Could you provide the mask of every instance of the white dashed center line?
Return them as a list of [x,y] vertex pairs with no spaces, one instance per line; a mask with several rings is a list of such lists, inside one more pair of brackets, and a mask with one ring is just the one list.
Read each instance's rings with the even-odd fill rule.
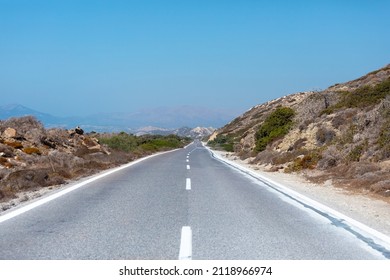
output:
[[191,227],[187,226],[183,226],[182,228],[181,235],[180,249],[179,256],[179,260],[191,260],[192,258],[192,232]]
[[190,165],[187,165],[187,170],[190,170]]
[[186,180],[186,190],[191,190],[191,180],[192,179],[188,178]]

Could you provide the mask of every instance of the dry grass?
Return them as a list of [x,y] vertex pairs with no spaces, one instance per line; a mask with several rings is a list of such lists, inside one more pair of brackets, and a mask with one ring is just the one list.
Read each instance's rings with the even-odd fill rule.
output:
[[[41,188],[63,184],[70,180],[76,180],[82,177],[94,174],[100,171],[126,163],[157,151],[170,149],[186,145],[189,141],[175,136],[159,137],[146,136],[142,137],[127,136],[135,142],[135,149],[131,151],[123,151],[109,148],[101,143],[95,138],[87,134],[80,135],[63,129],[53,129],[45,130],[40,122],[33,117],[24,117],[22,118],[13,118],[6,121],[0,121],[0,202],[11,199],[19,192],[37,190]],[[16,130],[17,134],[11,136],[2,134],[8,127]],[[145,143],[149,145],[149,149],[141,149]],[[112,137],[116,135],[108,136],[104,137]]]

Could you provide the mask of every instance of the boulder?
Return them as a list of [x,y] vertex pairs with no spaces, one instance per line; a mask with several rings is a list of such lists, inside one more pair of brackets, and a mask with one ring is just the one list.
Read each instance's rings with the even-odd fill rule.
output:
[[84,130],[82,129],[78,126],[75,128],[75,132],[80,135],[83,135],[84,134]]
[[15,138],[17,134],[17,133],[16,129],[8,127],[3,133],[3,137],[8,138]]

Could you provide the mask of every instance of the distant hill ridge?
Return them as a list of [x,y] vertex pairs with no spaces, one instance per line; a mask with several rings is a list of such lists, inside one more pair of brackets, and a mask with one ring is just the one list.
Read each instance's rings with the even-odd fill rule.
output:
[[334,85],[322,91],[311,91],[292,94],[255,106],[214,133],[210,138],[209,145],[232,152],[243,159],[248,159],[253,164],[261,166],[271,171],[290,172],[301,172],[313,181],[322,181],[331,180],[334,184],[362,192],[372,192],[386,197],[390,196],[390,64],[354,80]]
[[[213,127],[219,127],[234,117],[234,114],[226,111],[214,110],[206,108],[186,106],[178,107],[166,107],[147,109],[132,113],[105,113],[93,115],[85,117],[57,117],[31,109],[19,104],[8,105],[0,106],[0,120],[5,120],[12,117],[33,116],[37,118],[48,128],[56,127],[69,128],[80,126],[86,131],[109,132],[117,132],[124,131],[139,135],[146,134],[176,134],[181,136],[200,137],[208,135],[214,131]],[[199,127],[203,128],[201,130],[189,131]],[[183,134],[185,130],[188,130],[188,135]]]

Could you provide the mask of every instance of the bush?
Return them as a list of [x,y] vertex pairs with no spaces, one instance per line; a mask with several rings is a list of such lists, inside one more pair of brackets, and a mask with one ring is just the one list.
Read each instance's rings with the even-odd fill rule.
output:
[[114,135],[110,137],[103,137],[99,138],[99,142],[103,144],[105,144],[109,147],[113,149],[122,151],[126,152],[130,152],[134,151],[137,147],[138,146],[137,141],[137,137],[131,134],[128,134],[124,132],[121,132],[120,134]]
[[321,158],[318,162],[317,166],[320,170],[324,170],[337,166],[341,159],[341,155],[339,150],[334,146],[330,146],[322,153]]
[[316,134],[316,140],[318,145],[322,146],[322,145],[330,143],[336,135],[334,131],[322,127],[320,128],[319,128]]
[[[389,116],[385,114],[385,120],[383,124],[379,133],[378,144],[381,150],[382,158],[380,159],[386,159],[390,158],[390,116]],[[390,112],[387,112],[387,114],[390,114]]]
[[26,116],[22,117],[19,117],[11,118],[0,123],[0,131],[4,131],[6,128],[10,127],[16,130],[19,135],[25,135],[33,137],[33,138],[38,137],[45,133],[45,130],[43,124],[33,116]]
[[365,144],[361,144],[354,147],[349,153],[347,157],[348,160],[351,161],[359,162],[361,157],[363,153],[366,148],[366,146]]
[[293,109],[286,107],[279,107],[267,117],[255,135],[256,139],[256,148],[255,146],[256,151],[260,152],[265,150],[268,144],[269,144],[275,140],[286,135],[292,126],[295,113]]
[[304,155],[303,157],[299,157],[285,169],[286,173],[299,171],[305,169],[315,169],[318,162],[321,158],[321,154],[316,151],[311,151],[310,154]]
[[234,152],[234,137],[231,135],[224,135],[220,134],[213,140],[208,142],[208,144],[214,148],[219,148],[228,152]]
[[332,114],[335,110],[343,108],[359,108],[359,109],[368,107],[372,105],[376,105],[387,96],[390,95],[390,77],[388,79],[380,83],[373,87],[371,86],[364,86],[356,89],[352,91],[346,91],[340,92],[341,96],[340,101],[334,105],[329,107],[322,111],[322,114]]
[[141,154],[151,152],[173,149],[182,147],[190,141],[189,139],[185,139],[175,135],[169,135],[165,136],[157,135],[146,135],[137,137],[137,136],[123,132],[115,135],[100,137],[99,142],[106,145],[111,148],[118,151],[129,152],[136,152]]

